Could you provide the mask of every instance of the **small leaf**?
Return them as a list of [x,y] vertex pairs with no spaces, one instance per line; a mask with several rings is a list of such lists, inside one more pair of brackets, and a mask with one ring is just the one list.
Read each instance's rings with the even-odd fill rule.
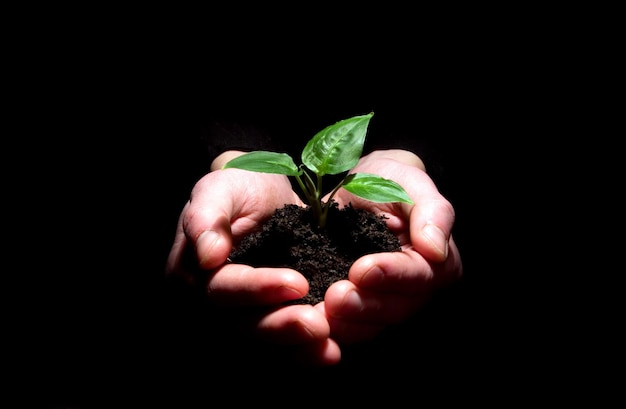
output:
[[327,127],[315,135],[307,144],[302,153],[302,163],[319,176],[327,174],[335,175],[353,168],[357,163],[362,153],[368,125],[373,113],[357,116],[343,120]]
[[355,195],[370,201],[379,203],[400,202],[414,204],[404,189],[397,183],[391,180],[386,179],[376,175],[364,173],[351,174],[345,178],[342,187]]
[[255,151],[246,153],[231,160],[224,165],[222,169],[235,168],[257,172],[279,174],[290,176],[296,176],[301,174],[302,170],[297,167],[291,157],[284,153],[280,153],[264,151]]

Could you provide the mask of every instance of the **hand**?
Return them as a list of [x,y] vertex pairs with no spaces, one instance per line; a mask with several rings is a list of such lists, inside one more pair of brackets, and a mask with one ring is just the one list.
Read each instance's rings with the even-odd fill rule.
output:
[[[181,215],[175,241],[167,263],[167,271],[195,281],[198,274],[204,272],[208,277],[200,283],[206,286],[209,299],[217,305],[235,307],[247,306],[268,307],[262,314],[241,314],[238,321],[261,338],[275,343],[293,345],[288,350],[296,358],[308,358],[308,363],[325,365],[340,361],[341,353],[337,342],[347,344],[372,338],[387,326],[404,320],[432,296],[433,291],[458,278],[462,271],[460,257],[450,233],[454,220],[453,207],[441,195],[425,171],[423,163],[417,156],[407,151],[390,150],[374,152],[361,159],[354,171],[373,173],[398,181],[407,191],[416,205],[372,203],[358,198],[341,189],[335,197],[340,205],[351,204],[388,217],[387,223],[400,239],[403,252],[366,255],[355,262],[350,271],[350,279],[335,283],[328,290],[325,301],[316,305],[278,306],[284,301],[300,298],[308,291],[308,284],[302,275],[292,270],[261,268],[225,263],[233,242],[251,231],[253,227],[272,214],[275,209],[287,203],[303,204],[284,176],[246,172],[234,169],[219,170],[226,161],[242,152],[228,152],[217,158],[212,167],[212,171],[197,183]],[[185,255],[191,250],[193,254],[191,262],[187,264]]]
[[372,173],[393,180],[403,186],[415,204],[411,205],[400,203],[375,203],[361,199],[341,188],[334,197],[341,207],[351,202],[354,207],[366,209],[377,214],[385,214],[388,227],[399,237],[403,251],[364,255],[353,264],[349,273],[349,279],[334,283],[327,291],[324,302],[317,306],[324,311],[330,324],[332,338],[341,344],[353,343],[373,338],[388,325],[400,323],[412,314],[430,298],[435,291],[457,280],[462,275],[462,264],[458,249],[451,235],[455,214],[451,203],[442,196],[426,172],[422,161],[413,153],[402,150],[374,151],[362,158],[352,172]]
[[[175,239],[167,261],[166,274],[181,276],[192,284],[204,287],[210,301],[217,306],[230,308],[235,325],[271,343],[289,345],[281,350],[308,364],[319,365],[336,364],[340,359],[340,348],[330,337],[330,327],[322,308],[309,305],[279,306],[283,302],[303,297],[309,289],[307,280],[298,272],[284,268],[254,268],[245,265],[226,263],[232,248],[232,243],[249,233],[276,210],[286,204],[304,205],[292,188],[287,176],[250,172],[234,169],[221,170],[224,163],[243,152],[229,151],[221,155],[212,163],[211,172],[197,182],[179,218]],[[249,309],[234,307],[255,307]]]

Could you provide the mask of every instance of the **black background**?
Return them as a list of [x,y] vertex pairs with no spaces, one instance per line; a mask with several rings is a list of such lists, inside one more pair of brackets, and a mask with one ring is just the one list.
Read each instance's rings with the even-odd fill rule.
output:
[[[527,200],[536,187],[531,178],[550,155],[545,142],[563,116],[555,108],[558,93],[562,90],[549,46],[533,50],[523,36],[460,30],[447,37],[443,31],[426,38],[405,33],[379,44],[359,35],[329,47],[313,44],[272,48],[253,38],[227,46],[216,39],[191,45],[183,37],[159,37],[147,44],[139,40],[109,50],[106,39],[89,41],[82,47],[55,48],[44,44],[48,61],[58,61],[54,73],[45,76],[31,75],[33,94],[42,113],[26,118],[31,126],[22,149],[29,163],[14,198],[26,201],[27,207],[17,206],[17,267],[12,270],[22,283],[11,318],[13,381],[38,402],[90,407],[171,399],[175,403],[222,393],[225,384],[254,389],[256,377],[281,383],[303,380],[303,396],[324,397],[310,388],[344,388],[341,382],[357,379],[402,396],[439,393],[493,400],[492,390],[523,398],[552,388],[551,375],[564,367],[558,340],[547,335],[553,326],[552,313],[540,309],[545,290],[532,282],[538,263],[528,244],[529,215],[538,204]],[[205,142],[213,120],[227,120],[260,128],[296,150],[321,128],[338,120],[374,111],[366,149],[405,143],[420,146],[436,184],[457,209],[454,234],[466,267],[463,282],[440,300],[411,328],[393,331],[371,350],[357,348],[347,357],[348,367],[329,374],[271,374],[267,367],[253,366],[247,374],[220,361],[224,347],[207,328],[197,328],[203,316],[163,294],[163,269],[178,217],[195,181],[208,171],[211,157]],[[534,380],[521,383],[518,374],[531,369]]]

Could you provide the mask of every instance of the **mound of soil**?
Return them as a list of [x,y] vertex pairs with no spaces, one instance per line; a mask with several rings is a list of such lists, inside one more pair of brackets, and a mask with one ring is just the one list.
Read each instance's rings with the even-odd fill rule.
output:
[[285,267],[297,270],[307,278],[310,288],[309,293],[303,298],[288,303],[290,304],[315,304],[323,300],[327,288],[337,280],[347,279],[349,269],[355,260],[366,254],[381,252],[401,251],[399,240],[388,228],[383,216],[378,216],[366,210],[354,208],[350,205],[340,209],[334,202],[328,212],[326,228],[320,229],[314,224],[311,208],[289,204],[276,210],[272,216],[258,230],[245,237],[231,253],[230,258],[233,262],[259,267]]

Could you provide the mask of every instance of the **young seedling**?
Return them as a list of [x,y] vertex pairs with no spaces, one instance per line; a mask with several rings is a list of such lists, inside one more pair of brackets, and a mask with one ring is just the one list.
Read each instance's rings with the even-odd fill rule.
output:
[[[297,166],[292,158],[284,153],[264,151],[252,151],[233,159],[224,165],[222,169],[235,168],[257,172],[287,175],[295,178],[313,212],[319,228],[325,228],[328,211],[332,203],[332,199],[339,189],[343,188],[355,195],[370,201],[381,203],[396,202],[413,203],[405,190],[395,182],[370,173],[357,173],[347,174],[332,190],[327,201],[323,203],[323,176],[328,175],[336,175],[350,170],[356,165],[361,156],[369,123],[374,113],[370,113],[339,121],[321,130],[307,143],[301,154],[302,165]],[[311,175],[315,175],[315,181]]]

